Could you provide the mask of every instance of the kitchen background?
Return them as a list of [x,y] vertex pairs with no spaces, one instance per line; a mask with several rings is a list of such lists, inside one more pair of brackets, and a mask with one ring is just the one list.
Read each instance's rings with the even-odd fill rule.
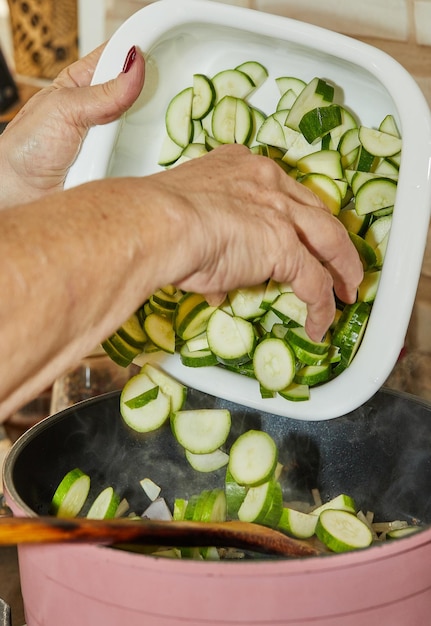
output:
[[[360,39],[384,50],[396,59],[414,76],[431,106],[431,0],[342,0],[328,0],[324,3],[319,0],[304,0],[299,3],[295,0],[224,0],[225,3],[290,17],[319,25]],[[431,381],[429,374],[431,367],[431,236],[430,232],[416,301],[407,337],[405,350],[396,368],[387,382],[388,386],[399,388],[431,400]],[[84,54],[109,37],[124,20],[134,12],[156,0],[76,0],[78,17],[79,53]],[[0,45],[12,69],[15,62],[10,22],[9,5],[22,10],[35,0],[0,0]],[[33,77],[19,76],[25,85],[38,86],[45,81]],[[56,10],[62,4],[70,6],[74,0],[55,0]],[[37,5],[42,5],[53,0],[37,0]],[[415,207],[411,207],[413,220]]]

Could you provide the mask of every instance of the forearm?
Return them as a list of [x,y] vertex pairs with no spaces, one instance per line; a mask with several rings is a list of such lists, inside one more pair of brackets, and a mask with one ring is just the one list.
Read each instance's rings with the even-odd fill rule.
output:
[[290,283],[294,291],[308,306],[306,328],[312,338],[318,340],[333,321],[335,310],[333,287],[341,301],[353,302],[363,273],[358,255],[342,224],[324,208],[314,194],[288,176],[270,159],[253,155],[244,146],[223,146],[203,157],[149,177],[96,181],[65,192],[47,195],[44,199],[0,212],[0,257],[5,267],[0,274],[0,292],[7,295],[0,300],[0,336],[2,351],[0,370],[0,420],[47,385],[60,373],[109,335],[159,287],[171,283],[182,289],[207,294],[223,294],[236,287],[258,284],[269,278]]
[[[0,252],[4,267],[0,275],[0,290],[3,295],[0,306],[0,331],[2,350],[0,382],[0,419],[4,419],[20,404],[51,383],[59,373],[74,363],[120,325],[160,284],[170,271],[168,257],[173,258],[174,241],[180,234],[181,223],[177,223],[162,195],[153,193],[151,179],[133,180],[134,193],[129,192],[127,179],[113,181],[95,182],[78,189],[46,197],[43,202],[32,203],[1,212]],[[138,189],[140,198],[152,198],[145,206],[137,196]],[[160,262],[164,255],[167,263]]]

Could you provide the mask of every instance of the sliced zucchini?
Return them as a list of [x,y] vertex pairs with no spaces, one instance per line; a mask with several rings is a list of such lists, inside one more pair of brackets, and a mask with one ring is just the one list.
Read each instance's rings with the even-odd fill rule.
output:
[[90,477],[77,467],[67,473],[61,481],[56,489],[51,502],[51,510],[53,514],[59,517],[70,518],[76,517],[80,512],[86,501],[90,488]]
[[164,316],[156,313],[151,313],[145,318],[144,325],[144,329],[150,341],[160,349],[168,353],[173,354],[175,351],[175,334],[171,320]]
[[281,514],[277,527],[281,531],[298,538],[305,539],[312,537],[315,533],[318,518],[307,513],[302,512],[288,507],[284,507]]
[[229,69],[218,72],[212,79],[213,84],[216,92],[216,101],[218,102],[226,96],[231,96],[235,98],[245,99],[255,88],[255,84],[248,74],[237,69]]
[[333,179],[342,179],[344,175],[343,169],[341,165],[341,154],[336,150],[321,150],[305,156],[298,160],[296,165],[299,171],[304,174],[313,173],[317,173],[324,174]]
[[333,215],[337,216],[341,210],[342,200],[342,194],[339,187],[334,180],[325,174],[317,173],[310,173],[312,174],[307,174],[301,179],[301,183],[315,193],[326,205],[330,210]]
[[180,444],[187,450],[195,454],[207,454],[213,452],[224,444],[229,434],[231,425],[231,417],[230,412],[226,409],[192,409],[178,411],[172,414],[171,419],[171,427],[175,437]]
[[357,213],[361,215],[372,213],[385,208],[394,206],[397,188],[397,182],[390,179],[381,177],[369,180],[362,185],[357,192],[355,205]]
[[331,550],[338,553],[367,547],[372,544],[373,538],[372,533],[367,524],[366,524],[353,514],[346,511],[327,509],[321,513],[318,519],[316,527],[316,536]]
[[255,87],[260,87],[265,81],[268,77],[268,70],[260,62],[254,61],[246,61],[237,66],[235,69],[244,73],[248,75],[251,80],[252,80]]
[[175,143],[184,148],[189,144],[192,138],[193,127],[191,119],[192,104],[193,98],[193,87],[187,87],[173,97],[168,106],[166,113],[166,128],[169,136]]
[[114,518],[120,502],[120,498],[110,485],[101,491],[92,504],[87,514],[87,518],[92,519],[110,519]]
[[359,139],[363,147],[371,154],[378,157],[389,157],[399,153],[401,151],[402,143],[401,139],[394,135],[374,129],[363,126],[359,127]]
[[287,387],[294,379],[296,366],[295,354],[287,342],[282,339],[272,337],[264,339],[257,344],[253,357],[253,364],[255,376],[261,385],[266,389],[273,392],[281,390]]
[[300,131],[299,125],[304,115],[314,108],[326,106],[332,103],[334,95],[334,87],[322,79],[315,77],[302,89],[290,110],[286,121],[286,125],[295,130]]
[[141,369],[141,373],[147,375],[160,390],[170,398],[172,411],[177,411],[183,408],[187,395],[187,387],[166,373],[158,367],[148,362],[146,362]]
[[221,449],[217,449],[212,452],[205,454],[197,454],[193,453],[188,450],[185,450],[185,455],[187,460],[193,469],[200,472],[205,473],[217,471],[228,464],[229,459],[229,455]]
[[276,467],[278,459],[278,452],[276,444],[270,435],[262,431],[254,430],[249,430],[239,436],[232,445],[230,451],[230,455],[228,468],[233,480],[240,485],[257,486],[269,480],[272,476]]
[[222,363],[233,364],[240,364],[250,360],[253,354],[256,340],[253,324],[246,320],[236,316],[232,316],[220,309],[216,309],[208,320],[207,333],[208,341],[210,349]]
[[[340,107],[337,105],[331,105],[329,106],[317,107],[306,112],[301,119],[298,125],[299,129],[310,144],[323,137],[336,127],[340,126],[342,121]],[[288,124],[288,117],[287,119],[287,126]]]
[[210,78],[203,74],[193,74],[193,91],[191,113],[191,118],[194,120],[200,120],[206,116],[212,108],[215,102],[216,94],[213,84]]
[[145,374],[139,373],[131,378],[125,385],[120,396],[120,412],[125,422],[129,427],[138,432],[149,432],[157,429],[167,420],[171,411],[171,404],[170,397],[164,393],[159,389],[155,398],[148,401],[144,404],[136,402],[137,406],[130,406],[130,401],[134,401],[139,398],[144,394],[155,387],[153,381]]

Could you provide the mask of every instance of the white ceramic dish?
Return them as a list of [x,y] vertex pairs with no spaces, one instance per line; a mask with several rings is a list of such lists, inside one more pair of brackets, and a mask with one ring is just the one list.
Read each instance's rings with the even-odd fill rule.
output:
[[103,53],[94,77],[94,82],[102,82],[117,75],[131,45],[137,44],[147,57],[147,79],[139,100],[121,121],[92,129],[85,140],[81,152],[68,177],[67,187],[110,175],[145,175],[160,170],[157,161],[164,130],[164,112],[171,96],[191,84],[193,73],[201,72],[209,75],[251,59],[261,61],[269,71],[269,78],[250,101],[270,113],[273,109],[276,95],[274,78],[283,75],[297,76],[307,81],[316,76],[330,80],[338,89],[337,101],[342,101],[358,115],[362,124],[376,126],[388,112],[395,116],[403,137],[403,151],[393,223],[379,290],[362,344],[351,366],[333,381],[314,389],[308,402],[292,403],[280,398],[262,400],[256,382],[217,368],[185,368],[176,356],[162,356],[163,367],[188,385],[235,402],[298,419],[318,420],[335,418],[356,408],[373,395],[384,383],[396,362],[403,344],[414,302],[426,241],[431,205],[431,119],[429,107],[413,78],[394,60],[379,50],[338,34],[290,19],[204,0],[160,0],[139,11],[126,21],[114,35]]

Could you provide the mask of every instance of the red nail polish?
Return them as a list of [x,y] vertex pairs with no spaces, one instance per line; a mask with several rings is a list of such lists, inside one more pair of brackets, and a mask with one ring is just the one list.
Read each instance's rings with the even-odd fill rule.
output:
[[137,50],[135,45],[133,46],[132,46],[128,52],[122,69],[123,73],[127,73],[129,71],[132,66],[134,61],[135,61],[137,54]]

